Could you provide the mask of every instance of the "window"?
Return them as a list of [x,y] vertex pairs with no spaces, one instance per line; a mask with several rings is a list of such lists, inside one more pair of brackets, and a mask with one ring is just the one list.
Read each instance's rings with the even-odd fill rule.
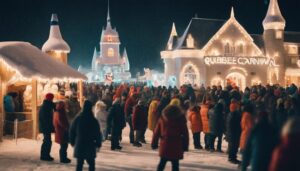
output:
[[297,64],[298,60],[298,57],[292,57],[291,60],[292,65],[293,64]]
[[245,54],[244,53],[244,45],[242,44],[240,44],[238,48],[238,51],[239,55]]
[[112,48],[108,48],[107,55],[109,57],[113,57],[114,55],[114,49]]
[[110,35],[107,36],[107,41],[110,42],[112,42],[112,36]]
[[297,55],[298,53],[298,49],[297,45],[291,45],[289,46],[288,47],[288,54]]
[[277,30],[275,34],[276,34],[275,37],[276,35],[276,39],[282,39],[283,35],[283,34],[281,30]]
[[230,44],[228,42],[225,44],[224,51],[225,55],[229,55],[230,53]]
[[191,34],[189,34],[187,40],[186,39],[187,43],[187,48],[194,48],[194,40]]

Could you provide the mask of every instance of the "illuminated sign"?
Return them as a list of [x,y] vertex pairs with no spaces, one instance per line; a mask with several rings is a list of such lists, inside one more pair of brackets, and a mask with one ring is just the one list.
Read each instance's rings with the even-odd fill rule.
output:
[[263,65],[274,66],[278,66],[276,63],[274,59],[263,57],[205,57],[204,60],[205,64],[208,65],[222,64],[227,65]]

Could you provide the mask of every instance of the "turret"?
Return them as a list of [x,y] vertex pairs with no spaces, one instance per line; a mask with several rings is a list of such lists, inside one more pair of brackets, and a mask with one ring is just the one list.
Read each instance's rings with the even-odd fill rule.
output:
[[52,14],[50,26],[50,31],[48,40],[45,42],[42,48],[42,51],[46,53],[52,57],[66,64],[68,63],[67,57],[68,59],[68,53],[70,53],[70,48],[68,44],[66,43],[62,37],[59,26],[58,18],[56,14]]
[[96,47],[95,47],[92,60],[92,70],[96,70],[97,63],[98,53]]
[[264,31],[263,35],[264,41],[265,46],[266,56],[272,58],[276,61],[277,67],[270,67],[268,73],[268,77],[269,83],[275,84],[279,84],[284,85],[285,69],[285,64],[287,59],[286,56],[284,48],[284,38],[285,20],[282,15],[278,4],[278,0],[270,0],[270,1],[267,13],[265,18],[263,21],[263,25]]
[[266,17],[265,18],[263,21],[263,24],[264,30],[270,30],[268,29],[279,30],[284,30],[285,28],[286,22],[282,15],[278,4],[278,0],[270,0],[270,1]]
[[175,25],[175,23],[173,23],[171,32],[167,45],[167,50],[172,50],[174,45],[176,44],[177,38],[177,33]]
[[129,71],[130,69],[130,65],[127,53],[126,49],[125,47],[122,57],[124,68],[125,71]]

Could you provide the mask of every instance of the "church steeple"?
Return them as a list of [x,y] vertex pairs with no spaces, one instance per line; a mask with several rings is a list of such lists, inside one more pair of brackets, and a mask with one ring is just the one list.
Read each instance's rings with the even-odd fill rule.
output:
[[175,28],[175,24],[173,21],[171,33],[167,44],[167,50],[172,50],[174,41],[175,41],[178,35],[177,36],[176,26]]
[[107,13],[107,28],[111,28],[111,24],[110,11],[110,4],[109,6],[110,2],[109,4],[110,1],[108,0],[108,4]]
[[231,8],[231,13],[230,18],[235,18],[234,7]]
[[278,3],[278,0],[270,0],[268,10],[265,19],[263,20],[263,24],[264,30],[274,29],[275,30],[284,30],[286,22],[284,18],[281,13]]

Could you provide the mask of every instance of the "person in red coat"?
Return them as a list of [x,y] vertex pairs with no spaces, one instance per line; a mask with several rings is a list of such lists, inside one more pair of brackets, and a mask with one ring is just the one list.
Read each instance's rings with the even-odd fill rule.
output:
[[66,114],[65,105],[63,101],[59,101],[56,106],[56,110],[54,113],[53,119],[53,123],[55,130],[55,142],[61,145],[59,153],[60,155],[60,162],[63,163],[70,163],[71,161],[71,160],[67,158],[68,139],[69,124],[67,118]]
[[269,167],[269,171],[299,171],[300,169],[300,156],[299,158],[300,150],[300,118],[298,117],[299,118],[294,118],[288,121],[284,127],[282,132],[281,143],[278,147],[277,146],[273,152],[273,153],[270,165]]
[[138,94],[133,94],[133,95],[129,97],[126,101],[125,105],[124,110],[126,121],[128,124],[130,128],[129,136],[130,140],[130,143],[133,144],[134,144],[134,132],[132,124],[132,117],[134,105],[135,107],[138,101]]
[[148,117],[147,108],[142,100],[139,100],[138,104],[134,109],[132,117],[132,122],[133,128],[135,132],[135,141],[133,145],[139,147],[143,146],[142,145],[141,142],[144,143],[146,143],[144,137],[145,132],[147,127],[147,119]]
[[188,113],[188,120],[190,121],[191,125],[191,130],[193,134],[194,148],[197,149],[203,149],[200,142],[200,134],[202,131],[202,123],[200,114],[200,110],[199,106],[194,106],[190,108],[187,113]]
[[152,149],[158,149],[158,142],[160,141],[159,151],[159,155],[161,158],[157,170],[160,171],[164,170],[167,161],[171,161],[172,165],[172,171],[179,171],[179,159],[183,159],[183,155],[184,151],[188,151],[189,140],[189,136],[188,132],[187,123],[185,116],[182,112],[180,108],[177,106],[172,105],[168,105],[163,111],[163,115],[159,120],[154,132],[151,145]]

